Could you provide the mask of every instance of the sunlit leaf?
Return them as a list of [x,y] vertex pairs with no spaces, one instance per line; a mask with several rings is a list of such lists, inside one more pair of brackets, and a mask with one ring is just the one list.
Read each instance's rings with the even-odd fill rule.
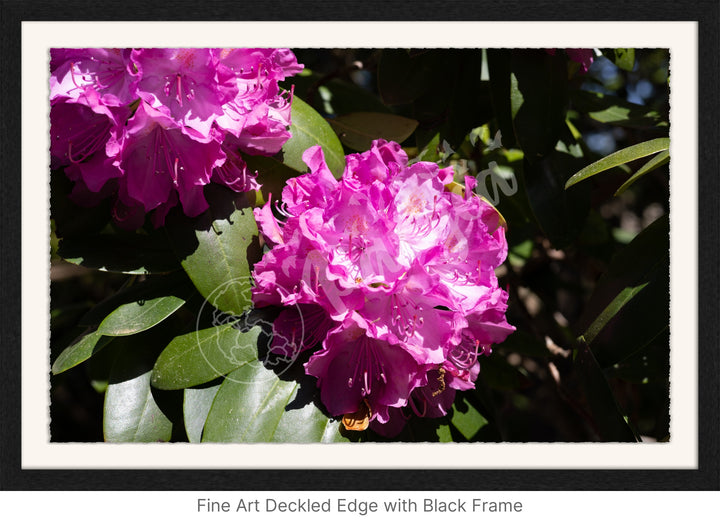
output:
[[119,307],[104,319],[98,328],[98,333],[110,336],[119,336],[130,335],[144,331],[158,324],[174,313],[185,303],[185,299],[169,296],[125,304]]
[[90,358],[94,354],[98,352],[113,339],[110,337],[103,337],[102,333],[95,331],[85,333],[63,351],[54,362],[52,366],[52,374],[58,374],[74,367]]
[[190,443],[200,443],[204,427],[206,420],[214,399],[220,387],[220,383],[207,386],[184,389],[184,395],[183,408],[185,429]]
[[577,172],[566,182],[565,187],[566,189],[590,177],[602,172],[626,163],[669,149],[670,145],[670,138],[657,138],[622,149],[597,161]]
[[581,90],[576,90],[571,93],[572,104],[574,109],[589,116],[596,121],[610,125],[645,129],[660,126],[666,127],[668,123],[657,111],[642,105],[632,103],[622,98],[606,94]]
[[203,442],[231,442],[240,443],[263,442],[296,443],[347,441],[340,433],[340,422],[328,417],[316,406],[314,399],[314,383],[306,386],[293,381],[280,379],[276,373],[265,368],[261,362],[255,361],[239,368],[227,376],[216,395],[205,425]]
[[126,346],[122,353],[118,353],[112,369],[106,393],[103,425],[105,440],[112,442],[146,442],[169,441],[172,435],[172,423],[160,408],[153,394],[150,382],[152,363],[157,353],[154,340],[140,341],[132,337],[117,340]]
[[250,264],[248,260],[248,250],[253,243],[257,243],[258,230],[251,207],[236,210],[226,219],[213,219],[211,227],[195,230],[197,245],[196,249],[182,260],[182,265],[197,289],[210,304],[227,313],[240,315],[252,305],[251,295]]
[[614,195],[617,196],[622,193],[644,175],[670,162],[670,155],[668,149],[658,154],[649,161],[634,174],[616,191]]
[[291,116],[292,123],[290,129],[291,137],[284,145],[280,154],[282,162],[289,167],[302,173],[307,173],[307,166],[301,158],[305,151],[312,146],[321,145],[325,160],[332,173],[338,178],[342,175],[345,164],[344,152],[340,141],[330,125],[318,112],[298,97],[293,97]]
[[592,345],[599,362],[605,367],[616,363],[648,343],[664,331],[669,326],[669,225],[667,216],[663,216],[645,229],[626,246],[616,253],[607,271],[600,279],[578,324],[585,342]]
[[193,387],[213,380],[257,358],[257,341],[262,327],[256,326],[245,332],[236,329],[235,325],[231,323],[221,326],[204,329],[175,337],[162,352],[155,363],[152,376],[152,383],[155,387],[167,390]]

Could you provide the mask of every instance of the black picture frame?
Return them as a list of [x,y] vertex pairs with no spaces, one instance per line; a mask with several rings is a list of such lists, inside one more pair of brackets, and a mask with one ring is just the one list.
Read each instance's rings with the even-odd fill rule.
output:
[[[298,0],[242,4],[230,1],[191,1],[102,3],[79,1],[2,1],[0,7],[2,53],[0,90],[1,104],[2,191],[0,195],[0,226],[2,237],[0,277],[3,291],[0,360],[0,490],[211,490],[560,490],[680,490],[687,491],[720,490],[720,417],[717,410],[720,405],[718,346],[720,339],[719,233],[720,191],[718,183],[718,152],[720,120],[717,95],[720,40],[718,34],[720,6],[714,0],[697,0],[686,3],[644,0],[630,4],[616,1],[581,3],[566,0],[482,2],[448,0],[441,5],[425,0],[413,2],[390,2],[375,0],[360,2],[331,1],[312,3]],[[593,20],[600,21],[694,21],[698,24],[699,44],[698,48],[699,72],[698,99],[701,105],[698,126],[698,277],[698,399],[698,468],[693,470],[639,469],[586,470],[582,469],[542,470],[346,470],[167,470],[26,470],[21,467],[21,272],[21,114],[21,25],[23,21],[63,21],[140,20],[157,21],[266,20],[309,21],[356,20],[419,21],[436,20],[528,21]]]

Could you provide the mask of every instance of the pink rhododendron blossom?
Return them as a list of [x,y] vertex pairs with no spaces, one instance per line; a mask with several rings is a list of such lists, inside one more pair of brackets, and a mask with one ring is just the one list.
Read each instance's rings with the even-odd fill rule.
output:
[[[492,344],[501,342],[515,329],[505,319],[508,295],[499,285],[494,271],[508,256],[504,225],[496,209],[470,191],[464,197],[445,190],[453,177],[452,171],[424,161],[408,166],[408,157],[398,144],[377,139],[367,152],[348,155],[342,180],[333,179],[319,146],[309,148],[302,157],[311,171],[288,181],[282,193],[282,204],[269,202],[254,211],[257,223],[270,249],[254,267],[253,300],[256,306],[280,305],[285,307],[275,323],[271,352],[294,358],[307,351],[306,372],[317,379],[321,400],[331,415],[342,416],[345,427],[358,431],[369,426],[383,435],[397,435],[410,415],[434,417],[444,416],[452,405],[456,390],[472,390],[480,369],[479,358],[490,353]],[[273,204],[281,217],[275,217]]]
[[278,82],[303,70],[288,49],[89,49],[52,49],[50,60],[51,140],[51,169],[63,168],[78,188],[70,197],[81,205],[92,206],[110,194],[114,196],[113,216],[117,224],[130,230],[142,226],[149,212],[156,227],[162,225],[169,210],[178,204],[187,216],[197,216],[209,208],[204,196],[204,187],[212,181],[238,192],[257,190],[259,186],[243,159],[243,155],[274,155],[289,138],[291,93],[281,91]]

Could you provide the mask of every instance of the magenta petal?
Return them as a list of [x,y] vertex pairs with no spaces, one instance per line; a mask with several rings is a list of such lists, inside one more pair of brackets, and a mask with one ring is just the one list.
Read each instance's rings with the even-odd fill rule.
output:
[[186,135],[168,118],[142,103],[128,124],[128,129],[120,166],[126,174],[128,195],[144,205],[148,211],[157,207],[168,200],[171,192],[177,192],[186,214],[194,216],[203,212],[208,206],[203,195],[203,186],[209,182],[213,168],[224,162],[225,158],[220,145],[215,142],[203,143],[195,141]]
[[106,106],[124,106],[136,99],[137,78],[132,72],[129,49],[84,48],[78,49],[56,49],[51,49],[51,59],[50,96],[51,101],[62,99],[77,102],[91,91],[98,95],[98,102]]
[[570,59],[580,64],[581,66],[581,71],[584,73],[588,71],[594,60],[594,49],[565,49]]
[[217,117],[223,114],[222,106],[233,99],[238,92],[234,77],[225,74],[218,75],[218,66],[209,49],[158,49],[138,49],[132,52],[132,60],[139,73],[140,78],[137,89],[139,95],[149,105],[170,117],[190,135],[199,140],[209,140],[210,130]]
[[321,351],[313,355],[306,365],[306,372],[317,377],[323,403],[332,415],[341,415],[358,411],[365,399],[370,406],[372,414],[384,422],[387,420],[387,408],[404,406],[411,391],[418,382],[417,375],[417,363],[404,349],[370,337],[366,334],[357,317],[347,319],[338,329],[329,333]]
[[[483,356],[489,354],[491,344],[502,341],[514,328],[506,321],[507,293],[500,289],[495,271],[507,255],[507,244],[499,213],[470,190],[463,197],[444,188],[453,179],[452,169],[440,169],[435,163],[419,162],[407,167],[407,157],[398,144],[377,140],[369,151],[347,156],[343,179],[338,183],[327,168],[320,146],[308,148],[303,157],[310,173],[288,180],[282,194],[282,203],[274,202],[254,211],[260,230],[272,244],[254,270],[253,299],[257,306],[309,304],[322,309],[333,326],[319,330],[327,334],[321,350],[314,352],[306,364],[306,373],[316,377],[322,402],[332,415],[345,416],[347,429],[359,429],[366,423],[358,416],[369,406],[371,415],[370,427],[382,434],[393,435],[401,430],[410,411],[429,418],[445,415],[452,404],[456,390],[473,390]],[[296,331],[298,326],[285,316],[277,320]],[[285,339],[302,346],[293,333],[285,331]]]

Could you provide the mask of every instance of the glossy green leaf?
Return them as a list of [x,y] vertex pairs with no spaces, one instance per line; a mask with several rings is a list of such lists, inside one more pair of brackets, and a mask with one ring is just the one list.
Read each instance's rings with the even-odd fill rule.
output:
[[110,337],[105,337],[98,331],[87,332],[81,336],[61,353],[52,365],[52,374],[58,374],[74,367],[90,358],[108,344],[113,339]]
[[342,142],[349,147],[358,151],[364,151],[369,149],[373,141],[380,138],[401,143],[411,136],[419,123],[415,120],[392,114],[372,112],[355,112],[328,120]]
[[215,397],[221,385],[218,383],[207,386],[185,389],[184,394],[183,409],[185,429],[188,438],[191,443],[197,443],[201,442],[203,431],[207,417]]
[[330,125],[318,112],[298,97],[293,97],[291,112],[292,123],[290,128],[291,138],[282,146],[281,158],[282,162],[289,167],[302,173],[306,173],[308,169],[302,158],[305,151],[312,146],[321,145],[325,160],[332,173],[338,178],[342,175],[345,165],[344,151],[340,141]]
[[617,196],[622,193],[644,175],[670,162],[670,157],[669,150],[665,150],[655,156],[642,167],[622,185],[617,190],[614,195]]
[[579,340],[574,360],[575,370],[578,376],[580,386],[591,413],[589,417],[602,441],[623,442],[634,442],[638,441],[632,429],[626,420],[624,412],[620,408],[603,372],[588,345],[581,336]]
[[146,330],[158,324],[174,313],[185,303],[185,299],[169,296],[126,304],[119,307],[104,319],[98,328],[98,333],[109,336],[122,336],[135,334]]
[[209,228],[196,230],[195,234],[198,244],[194,252],[182,259],[182,265],[197,289],[210,304],[227,313],[239,316],[252,305],[251,292],[250,266],[248,260],[248,250],[253,243],[257,241],[258,230],[251,207],[233,211],[227,219],[219,218],[214,220]]
[[565,185],[566,189],[586,179],[599,173],[629,162],[669,149],[670,145],[670,138],[657,138],[622,149],[599,160],[587,166],[573,175]]
[[187,388],[203,384],[219,377],[257,358],[257,341],[262,327],[255,326],[247,332],[239,331],[232,323],[221,326],[204,329],[175,337],[161,353],[153,368],[152,383],[157,388],[167,390]]
[[103,428],[106,441],[113,442],[148,442],[169,441],[172,436],[172,423],[159,407],[150,384],[152,360],[156,355],[154,339],[142,343],[131,336],[120,340],[128,346],[118,355],[113,366],[105,397]]
[[137,303],[141,304],[150,300],[171,296],[187,300],[195,293],[195,289],[184,271],[179,270],[170,274],[152,275],[146,277],[130,276],[118,291],[94,306],[86,312],[79,322],[81,326],[95,327],[100,325],[108,316],[123,305]]
[[298,443],[347,441],[340,433],[340,421],[329,418],[318,408],[313,400],[315,393],[313,382],[306,386],[289,380],[283,380],[274,372],[265,368],[260,360],[244,365],[227,376],[216,395],[205,425],[203,442],[229,442],[240,443],[263,442]]

